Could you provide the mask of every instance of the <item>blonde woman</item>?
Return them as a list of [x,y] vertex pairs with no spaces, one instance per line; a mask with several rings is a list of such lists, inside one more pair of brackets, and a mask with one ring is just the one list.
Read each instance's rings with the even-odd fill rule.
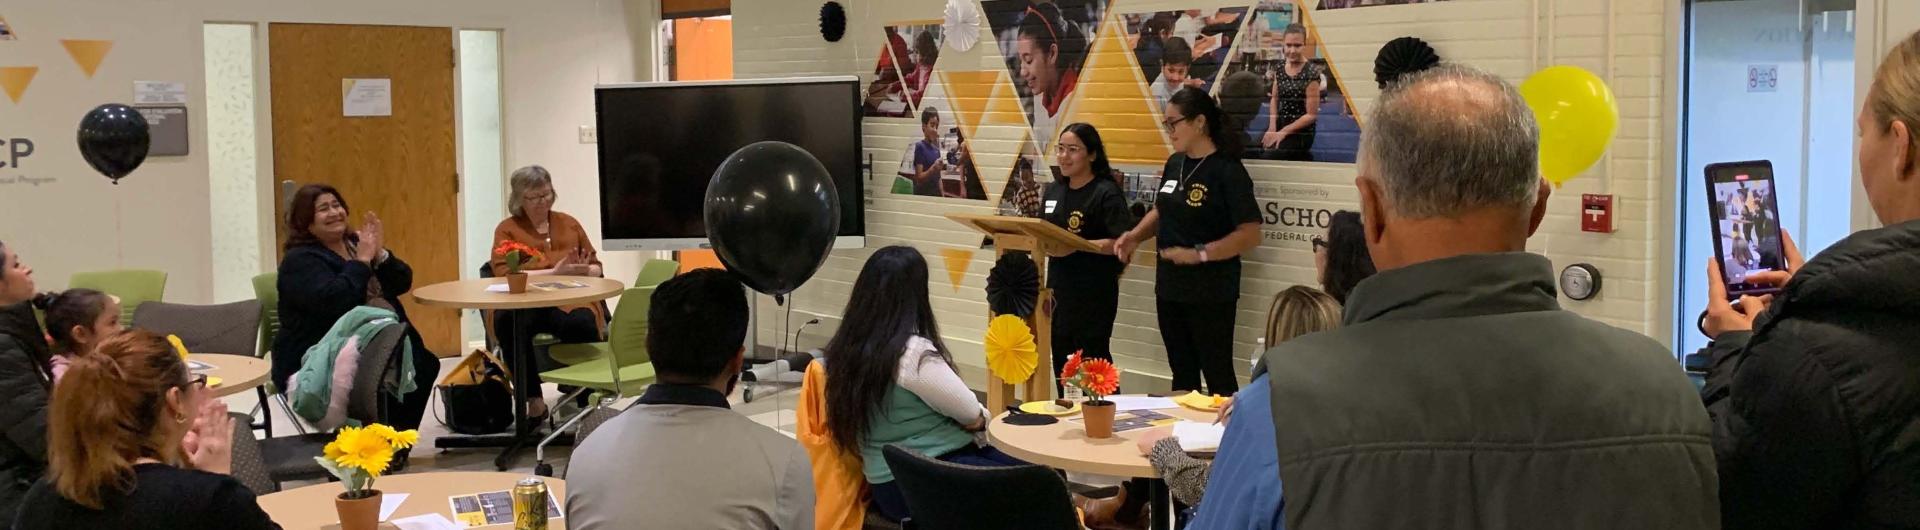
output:
[[[511,239],[543,253],[542,259],[527,264],[523,271],[531,275],[602,276],[602,266],[590,237],[579,221],[571,216],[553,209],[557,196],[550,173],[540,165],[521,167],[511,174],[508,201],[509,216],[496,227],[494,244]],[[526,329],[532,334],[552,333],[561,343],[590,343],[600,341],[605,321],[597,306],[578,305],[561,307],[523,310],[530,318]],[[535,418],[546,417],[547,407],[538,377],[542,369],[515,372],[516,384],[529,388],[530,396],[528,415]],[[496,325],[494,334],[501,344],[514,344],[513,326]],[[504,276],[508,270],[503,257],[494,255],[492,265],[494,276]],[[545,367],[544,355],[536,355],[536,367]],[[496,319],[508,318],[506,311],[495,314]],[[505,348],[510,353],[517,349]],[[511,320],[495,320],[503,323]]]
[[[1264,334],[1267,344],[1274,345],[1301,336],[1338,327],[1341,319],[1341,307],[1331,296],[1317,289],[1296,285],[1276,294],[1271,303]],[[1211,463],[1187,455],[1166,427],[1148,432],[1136,441],[1141,452],[1146,454],[1160,476],[1165,479],[1174,498],[1188,505],[1199,505],[1203,499],[1204,489],[1209,479]],[[1262,375],[1241,392],[1249,398],[1264,400],[1267,387]],[[1267,463],[1277,466],[1277,454],[1271,452],[1273,435],[1270,430],[1265,434],[1268,442],[1263,448],[1268,451]],[[1229,447],[1223,438],[1220,452],[1261,448]],[[1277,467],[1265,470],[1265,477],[1277,476]],[[1220,421],[1227,421],[1227,409],[1223,408]],[[1235,470],[1235,475],[1244,475],[1251,470]]]

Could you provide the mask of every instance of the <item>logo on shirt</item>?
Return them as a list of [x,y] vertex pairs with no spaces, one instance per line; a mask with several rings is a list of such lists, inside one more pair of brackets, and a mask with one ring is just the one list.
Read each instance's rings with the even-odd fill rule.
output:
[[1186,203],[1191,207],[1198,207],[1205,203],[1208,189],[1204,184],[1198,183],[1191,183],[1187,193]]
[[1080,233],[1083,222],[1083,213],[1077,210],[1070,213],[1067,222],[1067,227],[1070,232],[1076,234]]

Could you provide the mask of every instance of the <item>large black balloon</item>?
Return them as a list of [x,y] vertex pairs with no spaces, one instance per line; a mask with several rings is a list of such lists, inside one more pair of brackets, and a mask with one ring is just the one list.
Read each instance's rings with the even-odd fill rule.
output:
[[148,155],[150,140],[149,126],[144,116],[131,107],[121,104],[103,104],[86,114],[79,125],[77,136],[79,150],[88,164],[115,183],[140,166]]
[[718,257],[729,270],[738,274],[749,288],[780,297],[803,285],[823,264],[838,232],[841,206],[836,189],[826,168],[810,153],[792,144],[765,140],[742,148],[729,155],[716,171],[706,191],[704,213],[707,234]]

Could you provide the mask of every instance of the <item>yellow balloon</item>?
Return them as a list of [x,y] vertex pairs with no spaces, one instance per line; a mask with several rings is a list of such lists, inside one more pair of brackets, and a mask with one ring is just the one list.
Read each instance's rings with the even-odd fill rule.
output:
[[1537,72],[1520,85],[1519,90],[1536,117],[1540,127],[1539,159],[1542,176],[1557,186],[1575,177],[1595,164],[1609,147],[1618,127],[1618,106],[1611,91],[1601,79],[1585,69],[1563,65],[1550,67]]

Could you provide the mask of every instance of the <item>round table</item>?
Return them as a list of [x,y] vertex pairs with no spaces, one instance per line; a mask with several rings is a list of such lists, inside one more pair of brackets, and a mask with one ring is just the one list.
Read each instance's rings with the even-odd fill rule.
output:
[[[626,287],[619,281],[594,277],[543,275],[529,277],[527,293],[518,294],[487,291],[491,286],[507,284],[506,278],[484,278],[439,283],[414,289],[410,295],[422,305],[463,309],[504,310],[584,305],[618,296]],[[545,289],[538,285],[553,282],[574,282],[586,287],[562,289]]]
[[[990,421],[987,432],[991,444],[1007,454],[1028,462],[1070,471],[1110,476],[1152,478],[1156,487],[1153,496],[1153,528],[1169,528],[1171,519],[1164,486],[1148,459],[1139,452],[1135,439],[1151,429],[1145,428],[1116,433],[1111,437],[1103,439],[1088,439],[1082,424],[1073,421],[1079,414],[1058,417],[1059,421],[1051,425],[1031,426],[1012,425],[1002,421],[1008,413],[1003,413]],[[1155,411],[1181,419],[1212,422],[1218,414],[1175,406],[1170,409],[1155,409]]]
[[[483,472],[436,472],[392,475],[377,479],[374,486],[387,495],[398,494],[411,495],[390,515],[390,520],[437,512],[452,521],[453,517],[448,498],[452,496],[493,491],[510,491],[517,481],[527,476],[522,474]],[[273,520],[287,530],[337,528],[338,515],[333,500],[344,490],[340,484],[331,482],[287,490],[258,497],[258,504]],[[545,478],[556,502],[565,503],[565,483],[562,479]],[[551,519],[548,527],[554,530],[565,530],[567,518]],[[512,528],[511,523],[478,528]]]
[[[487,278],[444,282],[414,289],[410,295],[421,305],[479,310],[517,310],[592,304],[619,295],[626,289],[622,282],[596,277],[543,275],[529,277],[527,292],[518,294],[489,290],[497,285],[505,286],[507,278]],[[495,462],[497,470],[504,471],[511,467],[512,457],[539,429],[526,419],[527,389],[517,384],[514,389],[515,429],[506,435],[444,436],[435,439],[435,447],[443,449],[458,448],[503,447]],[[510,324],[515,332],[513,344],[502,345],[509,354],[510,370],[517,374],[536,371],[532,364],[532,334],[526,329],[527,321],[523,312],[514,311]],[[541,285],[550,283],[564,283],[578,286],[569,288],[546,288]]]
[[245,355],[193,353],[188,356],[191,361],[198,361],[214,367],[204,373],[210,377],[216,377],[221,380],[219,385],[210,387],[216,397],[224,397],[247,391],[266,384],[270,376],[271,365],[267,360]]

